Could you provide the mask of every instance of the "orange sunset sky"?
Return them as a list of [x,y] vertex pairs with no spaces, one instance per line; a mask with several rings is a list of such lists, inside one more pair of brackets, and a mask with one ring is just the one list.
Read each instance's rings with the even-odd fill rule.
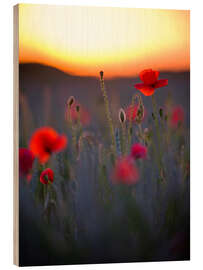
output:
[[99,70],[105,70],[105,77],[126,76],[136,76],[143,68],[151,68],[163,71],[182,71],[189,70],[190,66],[190,15],[189,11],[183,10],[164,10],[148,9],[93,7],[59,6],[19,4],[19,57],[20,63],[40,63],[54,67],[71,74],[85,76],[98,76]]

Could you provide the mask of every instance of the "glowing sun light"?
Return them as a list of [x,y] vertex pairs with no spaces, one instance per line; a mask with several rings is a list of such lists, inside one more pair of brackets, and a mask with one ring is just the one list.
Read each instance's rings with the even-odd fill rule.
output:
[[25,4],[19,4],[19,56],[21,64],[31,62],[49,65],[70,73],[85,76],[89,75],[96,76],[100,69],[104,69],[107,76],[134,76],[142,69],[148,67],[153,67],[160,70],[188,70],[190,65],[189,52],[190,46],[189,11],[167,10],[140,9],[124,8],[86,7],[38,5]]

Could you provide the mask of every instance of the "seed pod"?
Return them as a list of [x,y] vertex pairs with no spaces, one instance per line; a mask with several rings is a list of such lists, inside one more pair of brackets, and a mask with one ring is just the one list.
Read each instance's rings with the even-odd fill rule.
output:
[[125,111],[121,108],[120,107],[119,114],[119,120],[121,124],[125,123],[126,119],[126,115]]
[[67,101],[67,104],[70,108],[75,102],[75,100],[74,96],[70,96]]

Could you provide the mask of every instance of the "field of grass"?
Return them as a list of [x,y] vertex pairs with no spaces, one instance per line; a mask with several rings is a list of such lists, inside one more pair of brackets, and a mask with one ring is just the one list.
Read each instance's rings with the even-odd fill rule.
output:
[[98,78],[71,76],[53,68],[35,64],[20,65],[20,132],[19,147],[33,153],[23,152],[20,176],[20,265],[43,265],[145,261],[186,260],[190,259],[190,77],[189,72],[181,73],[161,73],[159,78],[168,80],[168,85],[157,89],[152,96],[146,96],[135,88],[134,84],[140,83],[140,78],[117,78],[105,80],[105,73],[98,72]]

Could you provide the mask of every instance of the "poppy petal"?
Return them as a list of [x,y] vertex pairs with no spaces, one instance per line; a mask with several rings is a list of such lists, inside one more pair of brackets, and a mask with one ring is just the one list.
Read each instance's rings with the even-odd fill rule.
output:
[[144,84],[135,84],[134,87],[136,88],[146,96],[150,96],[155,93],[153,92],[155,91],[154,88]]
[[140,74],[139,77],[140,75],[140,79],[145,83],[143,84],[151,85],[155,83],[156,83],[157,79],[158,79],[159,73],[158,71],[154,71],[151,69],[145,69],[147,70],[143,70]]
[[162,80],[158,80],[155,84],[154,87],[157,88],[163,87],[167,85],[168,85],[168,80],[166,79],[160,79]]
[[[139,90],[144,88],[145,86],[146,88],[146,85],[142,83],[138,83],[134,85],[135,88]],[[147,85],[147,87],[148,87],[148,86]]]
[[130,184],[128,185],[134,184],[138,181],[139,177],[139,173],[137,169],[133,163],[130,157],[124,157],[122,158],[117,160],[111,176],[112,181],[115,183]]
[[41,173],[40,178],[40,182],[44,184],[48,184],[49,182],[53,183],[54,177],[54,171],[53,173],[52,169],[48,168],[46,169]]
[[67,139],[65,135],[61,135],[60,137],[59,135],[55,142],[53,148],[54,151],[59,151],[65,148],[67,144]]
[[46,152],[41,152],[39,155],[39,159],[41,164],[42,164],[46,163],[49,159],[50,158],[50,154],[49,154]]
[[170,122],[171,126],[177,128],[180,123],[181,125],[184,121],[184,110],[182,106],[176,106],[173,110],[171,116]]
[[30,148],[34,155],[39,158],[41,164],[47,162],[53,152],[61,151],[65,147],[67,143],[67,139],[65,135],[60,136],[53,128],[47,127],[42,127],[35,131],[31,138],[30,144]]
[[25,148],[20,148],[19,151],[19,169],[20,175],[22,175],[27,176],[30,172],[32,168],[33,164],[35,158],[33,154],[29,149]]
[[144,158],[142,159],[146,158],[147,154],[147,148],[145,146],[138,143],[136,143],[132,145],[131,150],[131,155],[135,160],[140,158]]
[[[89,125],[90,121],[90,116],[88,112],[81,104],[77,102],[78,103],[74,103],[71,107],[70,114],[70,116],[67,113],[67,116],[69,116],[73,122],[78,122],[76,121],[80,120],[81,124],[85,126],[88,125]],[[80,108],[80,113],[79,115],[76,109],[77,106],[81,107]],[[67,117],[66,117],[67,119],[69,118]],[[79,116],[80,114],[80,118]]]

